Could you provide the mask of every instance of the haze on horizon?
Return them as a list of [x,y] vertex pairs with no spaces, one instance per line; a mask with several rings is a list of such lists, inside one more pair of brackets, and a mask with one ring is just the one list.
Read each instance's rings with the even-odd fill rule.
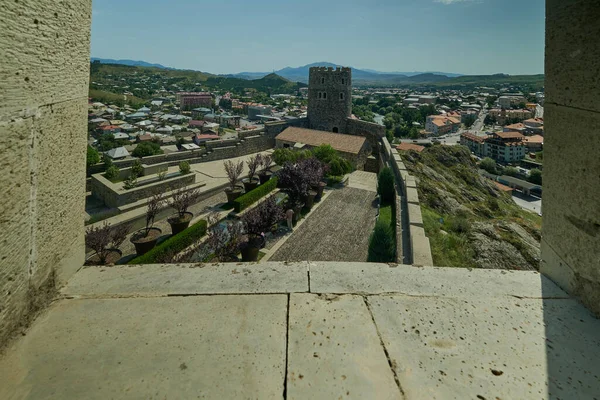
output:
[[91,56],[103,58],[140,60],[176,68],[191,69],[220,74],[244,72],[265,72],[323,61],[359,68],[390,72],[401,71],[440,71],[472,75],[501,73],[516,74],[543,74],[545,13],[543,0],[375,0],[368,2],[356,0],[305,1],[300,4],[269,0],[229,0],[215,1],[173,0],[167,2],[156,0],[129,0],[125,2],[114,0],[95,0],[93,4],[92,19]]

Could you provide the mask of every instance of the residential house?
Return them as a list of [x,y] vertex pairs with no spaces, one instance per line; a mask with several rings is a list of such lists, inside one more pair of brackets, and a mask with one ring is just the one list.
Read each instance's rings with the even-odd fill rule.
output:
[[454,117],[448,117],[444,115],[430,115],[432,116],[427,116],[425,130],[430,133],[436,136],[443,135],[449,133],[456,132],[460,127],[461,123],[460,118]]
[[176,94],[179,103],[182,110],[190,110],[194,108],[203,107],[212,107],[213,98],[211,94],[206,92],[180,92]]
[[523,133],[513,131],[509,132],[495,132],[485,137],[476,135],[469,133],[461,133],[460,144],[466,146],[476,155],[480,157],[489,157],[499,162],[506,163],[513,163],[519,161],[524,158],[527,152],[527,148],[525,143]]
[[118,147],[113,149],[112,149],[104,153],[105,155],[114,160],[117,159],[121,159],[129,156],[130,155],[128,151],[123,147]]

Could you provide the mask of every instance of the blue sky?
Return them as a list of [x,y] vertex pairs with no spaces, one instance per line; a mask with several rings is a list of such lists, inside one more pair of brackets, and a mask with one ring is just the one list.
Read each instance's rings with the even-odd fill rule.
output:
[[142,60],[179,68],[186,68],[215,73],[232,73],[246,71],[263,72],[320,61],[327,61],[343,65],[387,71],[439,71],[469,74],[489,74],[494,73],[527,74],[543,73],[545,0],[306,0],[300,1],[278,0],[93,0],[91,56],[106,58]]

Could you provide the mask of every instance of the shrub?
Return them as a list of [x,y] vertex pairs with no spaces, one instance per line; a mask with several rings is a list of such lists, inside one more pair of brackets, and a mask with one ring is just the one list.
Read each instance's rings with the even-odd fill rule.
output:
[[246,233],[250,235],[260,235],[261,233],[269,231],[272,226],[282,221],[285,217],[285,213],[282,206],[277,203],[275,197],[270,197],[243,215],[241,219],[245,227]]
[[100,162],[100,157],[98,151],[92,147],[88,145],[87,148],[86,164],[88,167],[92,165],[96,164]]
[[130,261],[129,264],[149,264],[158,262],[165,259],[172,258],[172,255],[177,254],[193,244],[205,235],[207,230],[207,223],[204,219],[200,221],[178,234],[172,236],[158,245],[147,253]]
[[449,229],[454,232],[459,233],[465,233],[469,232],[470,228],[470,224],[468,220],[464,217],[458,217],[451,219],[449,222]]
[[131,174],[135,175],[137,177],[142,176],[144,171],[141,161],[138,159],[136,159],[133,163],[131,167]]
[[379,220],[376,224],[373,232],[370,237],[367,262],[391,262],[395,261],[395,255],[394,234],[390,225],[384,221]]
[[137,185],[137,175],[136,175],[132,173],[131,175],[124,180],[124,189],[129,190],[135,188]]
[[120,173],[119,168],[118,168],[114,165],[110,165],[107,169],[105,173],[105,177],[110,180],[112,180],[118,178]]
[[155,155],[164,153],[161,149],[159,144],[154,142],[140,142],[133,151],[132,154],[133,157],[143,157]]
[[536,168],[530,170],[530,174],[528,179],[531,183],[539,185],[543,184],[542,183],[542,171]]
[[517,168],[513,167],[506,167],[505,169],[504,167],[503,174],[505,175],[513,177],[517,177],[519,174],[519,172]]
[[183,161],[179,163],[179,169],[182,175],[184,175],[190,173],[191,169],[189,162],[185,161]]
[[273,159],[275,163],[281,166],[289,162],[292,163],[311,157],[311,152],[307,150],[302,151],[285,148],[278,148],[273,153]]
[[270,180],[254,189],[244,194],[233,201],[234,209],[237,213],[242,211],[272,191],[277,187],[278,179],[274,177],[270,179]]
[[381,199],[381,204],[392,204],[394,201],[394,194],[395,190],[394,183],[394,176],[392,170],[388,167],[384,167],[381,171],[378,176],[378,180],[377,191]]
[[496,162],[492,159],[488,157],[482,159],[479,164],[479,167],[484,170],[491,174],[495,174],[497,173],[497,169]]

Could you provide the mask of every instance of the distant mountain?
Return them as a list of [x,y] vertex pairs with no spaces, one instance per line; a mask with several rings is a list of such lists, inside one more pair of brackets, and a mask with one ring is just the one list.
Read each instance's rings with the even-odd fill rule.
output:
[[365,71],[379,74],[383,74],[404,75],[410,77],[417,75],[428,74],[443,75],[449,77],[457,77],[462,76],[465,74],[450,73],[446,72],[434,71],[424,71],[402,72],[383,72],[375,70],[369,69],[362,69]]
[[103,64],[116,64],[132,66],[153,67],[157,68],[174,70],[176,68],[167,67],[160,64],[150,63],[143,61],[132,60],[122,59],[118,60],[114,59],[105,59],[101,58],[91,57],[91,62],[98,61]]

